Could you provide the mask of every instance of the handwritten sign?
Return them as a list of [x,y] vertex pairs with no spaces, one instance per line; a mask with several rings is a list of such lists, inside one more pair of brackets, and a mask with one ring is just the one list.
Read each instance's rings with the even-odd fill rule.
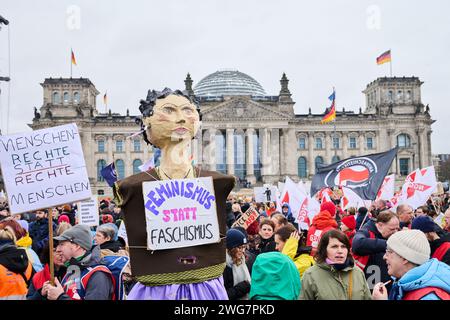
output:
[[249,208],[249,209],[242,214],[240,218],[233,223],[232,227],[240,226],[246,229],[256,220],[259,216],[260,215],[258,211],[252,207]]
[[11,213],[21,213],[60,205],[90,198],[92,194],[89,182],[78,129],[75,123],[59,126],[26,133],[6,136],[0,136],[0,163],[6,187]]
[[167,180],[147,182],[143,182],[143,194],[146,218],[147,236],[147,249],[152,250],[169,249],[193,246],[219,242],[220,238],[215,195],[212,177],[201,177],[203,178],[187,179]]
[[88,200],[83,201],[79,202],[77,206],[78,210],[77,212],[78,218],[78,223],[81,224],[91,226],[91,227],[99,225],[99,217],[98,200],[98,196],[94,195]]

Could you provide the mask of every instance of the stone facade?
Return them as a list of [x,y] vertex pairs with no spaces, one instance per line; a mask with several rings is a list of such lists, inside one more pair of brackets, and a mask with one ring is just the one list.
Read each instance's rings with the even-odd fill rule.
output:
[[[404,180],[404,176],[414,168],[432,165],[431,144],[431,126],[434,121],[430,117],[428,105],[424,106],[421,101],[421,82],[417,77],[389,78],[379,78],[369,84],[363,92],[366,97],[366,108],[355,113],[339,106],[335,123],[321,124],[322,114],[303,113],[295,114],[287,77],[283,74],[280,93],[276,96],[231,95],[199,96],[202,119],[202,128],[192,144],[193,159],[197,163],[202,163],[203,168],[235,175],[252,184],[275,183],[289,176],[296,181],[300,179],[309,180],[315,172],[316,163],[328,163],[353,156],[386,151],[399,143],[400,149],[391,169],[397,175],[398,185]],[[77,123],[81,135],[88,172],[94,192],[110,194],[111,190],[98,176],[100,165],[122,160],[124,165],[123,175],[128,176],[136,172],[137,164],[147,161],[153,154],[152,148],[147,147],[140,136],[132,139],[126,138],[140,129],[135,122],[137,116],[123,115],[113,113],[99,114],[95,102],[98,92],[88,79],[49,79],[43,82],[44,102],[39,111],[35,110],[35,117],[29,127],[36,129],[72,122]],[[189,74],[185,81],[185,89],[194,94]],[[137,102],[142,97],[136,97]]]

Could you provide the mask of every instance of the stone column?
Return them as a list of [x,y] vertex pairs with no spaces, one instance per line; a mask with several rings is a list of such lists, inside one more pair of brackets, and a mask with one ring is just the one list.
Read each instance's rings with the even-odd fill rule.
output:
[[261,165],[262,163],[261,171],[261,175],[264,183],[265,179],[264,181],[266,175],[270,174],[271,156],[269,151],[268,134],[268,129],[266,128],[261,128],[260,130],[259,128],[259,132],[261,147]]
[[286,128],[285,143],[285,150],[288,150],[285,154],[286,168],[286,174],[291,176],[297,176],[297,167],[296,154],[297,146],[295,133],[295,129],[291,128],[287,129]]
[[248,128],[245,133],[246,137],[246,141],[245,145],[246,149],[246,178],[249,183],[254,184],[256,183],[256,178],[254,174],[254,165],[256,161],[256,157],[254,154],[254,129],[252,128]]
[[131,176],[133,174],[132,169],[132,164],[134,160],[135,159],[131,157],[131,149],[132,139],[127,139],[124,135],[123,139],[125,155],[124,159],[123,159],[125,167],[125,177]]
[[312,132],[309,132],[308,135],[308,174],[310,178],[315,174],[314,157],[314,146],[315,148],[314,140],[314,136]]
[[112,133],[107,135],[105,135],[106,141],[107,159],[104,159],[107,161],[107,165],[111,163],[113,160],[113,153],[115,150],[115,146]]
[[[394,148],[396,145],[396,138],[394,134],[395,130],[393,129],[388,129],[387,132],[388,137],[390,144],[390,149]],[[400,173],[398,169],[398,155],[396,155],[394,160],[393,163],[393,170],[396,175],[399,175]]]
[[280,170],[281,168],[280,164],[281,158],[285,154],[280,152],[280,129],[276,128],[274,128],[270,130],[270,152],[272,164],[271,167],[271,174],[279,176],[281,171]]
[[342,159],[345,159],[349,157],[348,150],[348,134],[347,132],[343,132],[342,135],[342,141],[343,155]]
[[364,155],[365,154],[364,141],[365,143],[364,138],[364,133],[365,132],[361,131],[359,133],[359,139],[358,143],[359,149],[359,153],[360,155]]
[[227,173],[230,175],[234,175],[234,129],[226,129],[226,155],[227,169]]
[[330,164],[333,156],[335,156],[334,155],[331,150],[333,145],[332,138],[333,133],[331,133],[325,132],[325,147],[326,151],[325,156],[325,163]]

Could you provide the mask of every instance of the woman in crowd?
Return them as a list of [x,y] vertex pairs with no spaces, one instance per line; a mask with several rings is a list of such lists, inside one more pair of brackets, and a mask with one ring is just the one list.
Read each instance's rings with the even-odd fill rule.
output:
[[275,226],[274,230],[275,232],[282,227],[288,225],[289,222],[288,221],[286,217],[281,213],[277,211],[274,211],[270,218],[273,222]]
[[340,231],[336,230],[331,230],[323,234],[320,240],[317,252],[315,256],[316,264],[307,270],[302,279],[302,291],[300,296],[300,300],[371,300],[371,295],[364,274],[361,269],[355,266],[353,259],[350,253],[350,243],[346,235]]
[[262,253],[274,251],[276,246],[274,239],[274,234],[275,224],[271,220],[266,218],[261,221],[259,227],[259,236],[257,242],[257,254]]
[[245,251],[247,247],[247,239],[244,233],[236,229],[231,229],[227,231],[226,238],[226,265],[223,276],[225,289],[226,289],[229,300],[248,300],[248,294],[250,291],[251,281],[250,272],[246,262]]
[[311,247],[307,247],[302,245],[304,242],[304,238],[293,226],[289,225],[279,229],[279,230],[275,232],[275,236],[276,250],[288,256],[295,264],[300,274],[300,277],[302,277],[305,271],[310,267],[314,265],[314,259],[310,256]]

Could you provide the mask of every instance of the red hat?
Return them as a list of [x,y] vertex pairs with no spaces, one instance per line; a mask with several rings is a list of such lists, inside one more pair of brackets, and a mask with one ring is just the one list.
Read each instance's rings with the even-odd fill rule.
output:
[[60,224],[62,222],[70,223],[70,220],[68,216],[66,215],[60,215],[58,219],[58,224]]
[[112,215],[108,214],[104,214],[102,217],[102,222],[103,224],[110,223],[114,223],[114,219],[113,219]]
[[354,230],[356,227],[356,221],[354,216],[352,215],[350,215],[343,217],[342,220],[341,220],[343,224],[347,226],[350,230]]
[[327,202],[323,202],[320,207],[320,211],[327,211],[334,217],[336,213],[336,207],[333,202],[329,201]]

